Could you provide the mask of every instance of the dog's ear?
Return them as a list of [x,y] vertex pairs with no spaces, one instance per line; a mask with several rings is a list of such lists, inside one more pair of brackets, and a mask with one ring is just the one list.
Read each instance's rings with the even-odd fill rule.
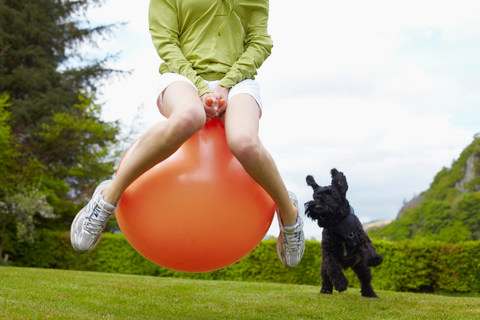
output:
[[331,170],[332,180],[332,186],[333,186],[339,190],[343,196],[345,196],[348,189],[348,186],[347,181],[345,175],[341,172],[334,168]]
[[308,175],[306,178],[307,185],[308,185],[312,187],[314,191],[318,189],[319,187],[320,189],[320,187],[315,181],[313,177],[314,176]]

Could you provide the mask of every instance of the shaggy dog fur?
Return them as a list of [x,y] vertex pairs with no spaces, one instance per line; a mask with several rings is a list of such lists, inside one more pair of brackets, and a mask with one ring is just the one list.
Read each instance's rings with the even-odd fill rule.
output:
[[380,265],[384,259],[377,253],[370,239],[364,230],[359,220],[354,214],[353,209],[346,198],[346,193],[348,189],[346,178],[342,172],[332,168],[331,172],[332,178],[331,186],[322,187],[317,184],[311,175],[307,176],[307,184],[314,189],[313,200],[305,203],[305,212],[307,216],[316,221],[323,230],[322,237],[322,253],[321,270],[322,282],[321,293],[331,294],[334,287],[338,292],[346,291],[348,282],[341,269],[353,268],[361,284],[361,295],[365,297],[377,297],[371,284],[372,277],[370,267]]

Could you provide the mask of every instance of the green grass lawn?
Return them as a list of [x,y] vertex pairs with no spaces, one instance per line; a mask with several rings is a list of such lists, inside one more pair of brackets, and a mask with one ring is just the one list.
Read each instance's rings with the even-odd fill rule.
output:
[[0,319],[363,319],[480,319],[480,297],[456,297],[425,294],[401,293],[377,290],[380,299],[371,299],[361,297],[358,289],[349,288],[346,292],[329,295],[320,294],[317,286],[221,281],[207,281],[87,272],[26,268],[0,267]]

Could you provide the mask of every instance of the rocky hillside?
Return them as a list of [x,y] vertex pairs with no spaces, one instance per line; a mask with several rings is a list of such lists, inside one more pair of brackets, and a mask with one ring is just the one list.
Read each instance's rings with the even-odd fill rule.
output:
[[399,240],[407,238],[415,239],[422,238],[455,242],[467,240],[480,240],[480,134],[477,134],[471,144],[465,148],[458,159],[452,164],[451,168],[443,168],[435,177],[429,189],[407,202],[400,210],[395,220],[386,226],[370,229],[369,234],[374,237],[382,237],[391,240]]

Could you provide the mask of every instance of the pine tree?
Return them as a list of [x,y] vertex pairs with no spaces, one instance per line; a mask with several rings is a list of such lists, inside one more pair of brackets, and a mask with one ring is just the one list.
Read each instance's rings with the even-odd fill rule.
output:
[[112,30],[114,25],[89,27],[84,14],[90,5],[101,5],[101,0],[1,0],[0,5],[0,92],[10,96],[9,105],[11,134],[18,147],[17,171],[35,161],[42,170],[36,170],[34,175],[30,174],[29,179],[15,184],[17,190],[0,190],[0,201],[15,192],[25,193],[30,189],[44,192],[50,205],[55,209],[55,214],[63,218],[58,220],[63,227],[68,225],[79,206],[83,205],[87,194],[91,194],[91,189],[98,181],[110,176],[113,172],[114,160],[110,151],[119,131],[117,123],[101,121],[101,106],[95,103],[96,85],[99,80],[112,76],[113,71],[105,66],[111,55],[100,58],[80,56],[77,49]]

